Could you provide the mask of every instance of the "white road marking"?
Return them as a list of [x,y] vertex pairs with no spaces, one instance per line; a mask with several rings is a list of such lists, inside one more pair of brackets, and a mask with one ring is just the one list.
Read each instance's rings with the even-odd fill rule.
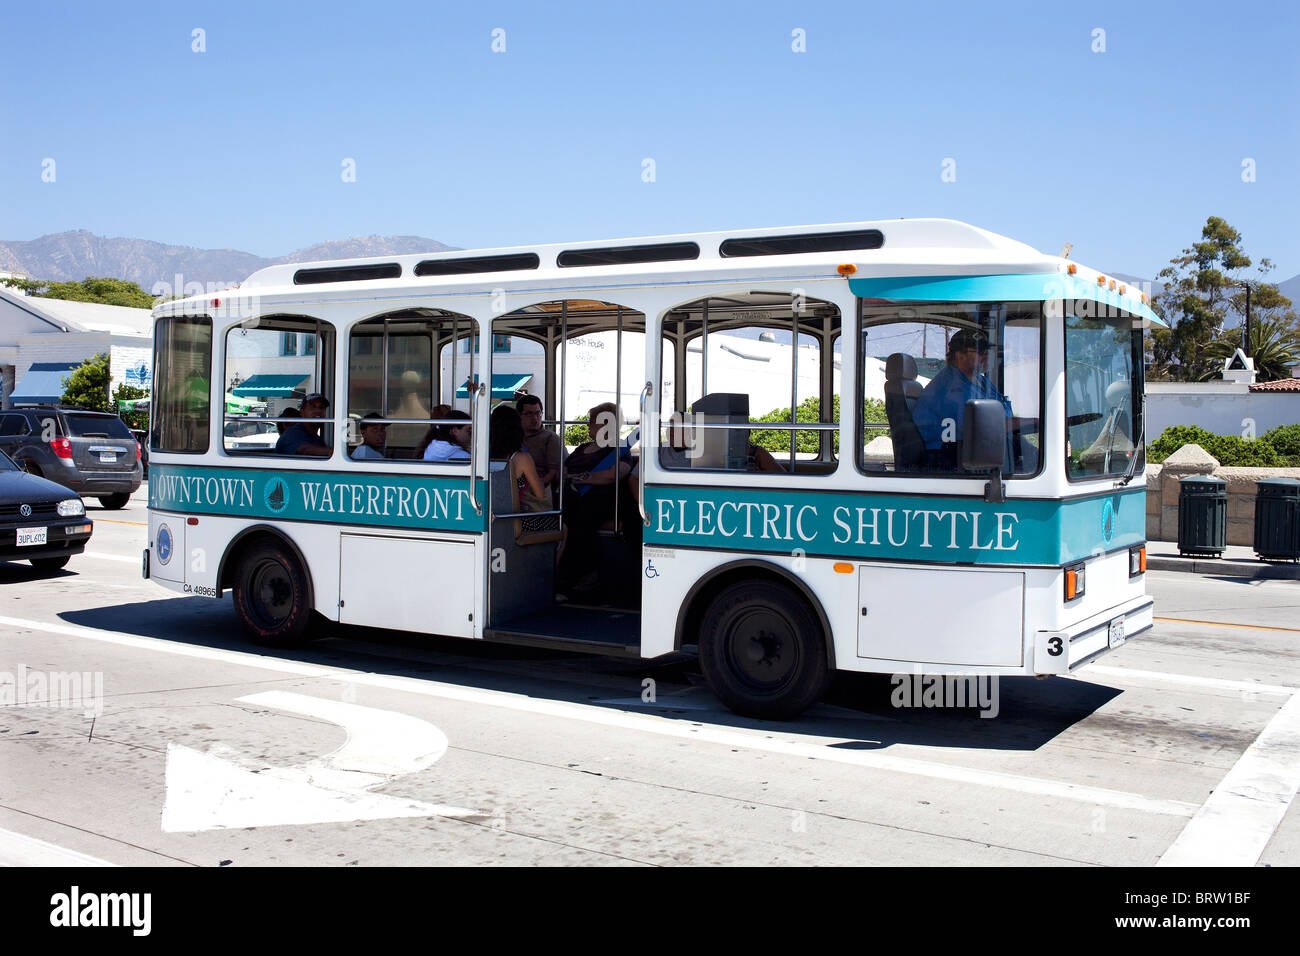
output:
[[1183,831],[1158,862],[1158,866],[1254,866],[1270,841],[1300,787],[1300,694],[1293,694],[1226,775]]
[[684,739],[702,740],[724,746],[855,765],[869,768],[1147,812],[1190,817],[1199,809],[1197,804],[996,771],[985,771],[874,752],[775,738],[776,730],[739,730],[705,726],[649,714],[631,713],[584,704],[545,700],[508,692],[469,688],[421,679],[374,674],[321,665],[307,665],[240,652],[195,647],[157,639],[0,616],[1,624],[203,659],[233,663],[281,673],[346,681],[350,683],[493,707]]
[[166,772],[166,796],[161,823],[163,832],[192,832],[209,830],[412,817],[473,815],[472,811],[363,792],[322,788],[309,783],[305,769],[253,772],[211,753],[203,753],[175,744],[168,745]]
[[131,556],[117,555],[86,550],[74,557],[83,556],[131,564],[138,566],[142,564],[142,558],[139,556]]
[[12,831],[0,829],[0,867],[114,867],[116,864]]
[[329,755],[297,768],[265,768],[252,772],[215,753],[202,753],[173,743],[168,747],[162,829],[166,832],[189,832],[213,829],[303,824],[421,816],[474,816],[478,811],[366,793],[397,776],[423,770],[438,760],[447,750],[448,742],[441,730],[428,722],[404,714],[282,691],[271,691],[241,697],[237,701],[318,718],[342,727],[348,732],[344,744]]
[[1095,664],[1090,664],[1071,675],[1076,679],[1093,675],[1158,683],[1173,684],[1269,695],[1291,696],[1298,688],[1292,687],[1235,680],[1158,672]]

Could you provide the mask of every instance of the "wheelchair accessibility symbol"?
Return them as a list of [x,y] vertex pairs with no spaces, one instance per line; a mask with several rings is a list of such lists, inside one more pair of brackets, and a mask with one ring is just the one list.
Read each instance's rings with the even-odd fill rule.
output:
[[652,579],[659,576],[659,571],[653,567],[651,560],[647,559],[646,567],[644,572],[647,579]]

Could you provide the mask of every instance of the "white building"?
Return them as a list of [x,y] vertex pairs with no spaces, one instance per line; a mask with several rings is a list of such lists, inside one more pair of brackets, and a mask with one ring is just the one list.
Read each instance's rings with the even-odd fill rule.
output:
[[0,287],[0,407],[9,408],[15,403],[58,400],[62,393],[62,380],[71,370],[100,352],[110,355],[111,390],[124,383],[149,389],[151,382],[152,343],[150,310],[21,295],[15,290]]

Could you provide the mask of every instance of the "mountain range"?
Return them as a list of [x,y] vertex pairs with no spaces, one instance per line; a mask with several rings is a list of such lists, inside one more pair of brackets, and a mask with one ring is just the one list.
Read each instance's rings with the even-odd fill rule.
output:
[[[43,236],[29,241],[0,241],[0,272],[10,272],[53,281],[74,281],[90,276],[122,278],[137,283],[151,293],[156,283],[167,283],[169,295],[178,275],[188,284],[194,282],[220,288],[242,281],[257,270],[273,264],[454,250],[458,248],[432,239],[416,236],[366,236],[322,242],[276,258],[267,258],[234,249],[201,249],[138,239],[101,237],[82,229]],[[1280,291],[1294,302],[1300,312],[1300,274],[1278,283]],[[1110,274],[1158,294],[1162,287],[1158,282],[1116,272]]]
[[148,292],[154,292],[155,283],[175,284],[177,275],[183,277],[182,286],[194,282],[219,288],[241,282],[256,270],[275,264],[347,258],[447,251],[457,247],[419,236],[368,236],[322,242],[276,258],[267,258],[234,249],[202,249],[138,239],[101,237],[82,229],[43,236],[29,241],[0,241],[0,272],[9,272],[52,281],[76,281],[91,276],[120,278],[135,282]]

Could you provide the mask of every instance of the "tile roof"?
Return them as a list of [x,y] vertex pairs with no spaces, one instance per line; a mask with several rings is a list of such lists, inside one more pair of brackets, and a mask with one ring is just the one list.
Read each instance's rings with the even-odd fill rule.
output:
[[1295,392],[1300,393],[1300,378],[1293,378],[1289,379],[1282,379],[1274,381],[1251,384],[1249,387],[1251,391],[1272,391]]

